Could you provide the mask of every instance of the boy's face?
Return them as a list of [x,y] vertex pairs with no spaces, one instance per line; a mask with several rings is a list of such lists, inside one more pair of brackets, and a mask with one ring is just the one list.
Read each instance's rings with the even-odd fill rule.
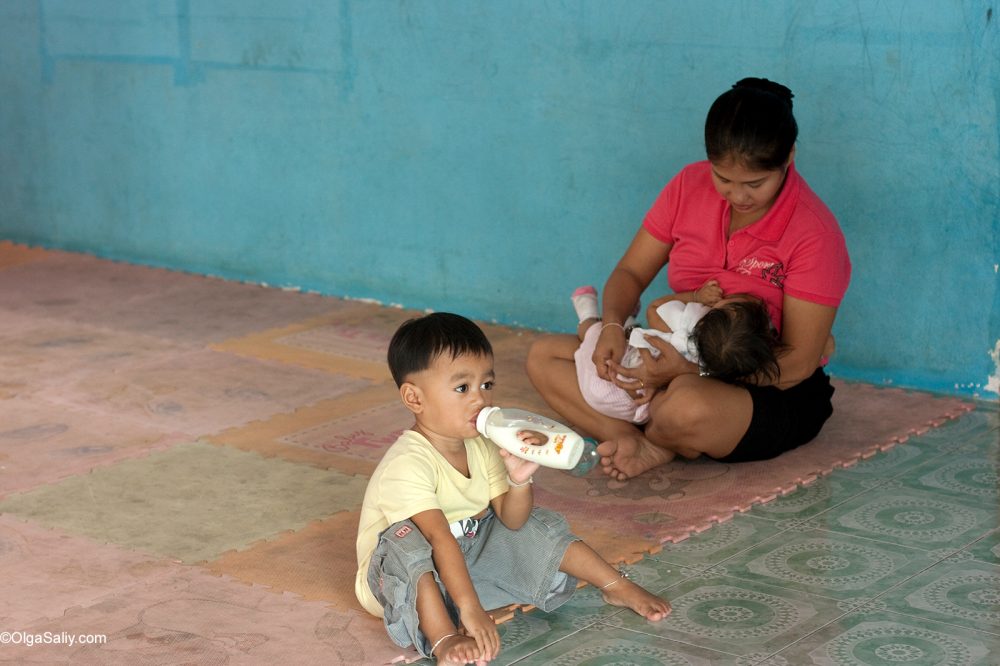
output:
[[453,359],[449,354],[441,354],[436,357],[427,369],[410,376],[406,383],[414,385],[416,402],[408,398],[404,390],[404,401],[415,414],[418,425],[428,435],[432,434],[445,439],[457,440],[477,437],[476,418],[483,407],[492,405],[492,393],[495,377],[492,356],[462,355]]

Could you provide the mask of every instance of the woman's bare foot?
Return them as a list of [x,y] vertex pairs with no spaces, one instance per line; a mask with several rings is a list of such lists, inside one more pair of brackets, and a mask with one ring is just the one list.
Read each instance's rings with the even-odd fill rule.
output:
[[439,664],[451,664],[484,663],[479,659],[480,653],[474,638],[465,635],[457,634],[441,641],[433,655]]
[[641,436],[628,436],[606,441],[599,444],[597,450],[601,456],[601,467],[605,474],[616,480],[623,481],[641,474],[660,465],[670,462],[675,456],[673,451],[656,446]]
[[620,578],[613,584],[601,591],[605,602],[615,606],[628,608],[650,621],[659,621],[665,618],[671,611],[671,606],[668,601],[651,593],[635,583],[625,578]]

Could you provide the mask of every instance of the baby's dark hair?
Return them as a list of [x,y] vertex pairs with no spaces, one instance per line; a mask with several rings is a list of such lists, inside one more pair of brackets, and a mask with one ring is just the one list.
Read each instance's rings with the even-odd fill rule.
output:
[[705,126],[705,146],[708,159],[712,162],[723,161],[730,158],[741,162],[751,170],[769,171],[781,169],[785,165],[797,138],[798,129],[792,110],[792,91],[783,85],[761,78],[744,78],[716,99],[708,113]]
[[430,314],[404,322],[397,330],[390,341],[387,356],[388,366],[397,387],[402,385],[411,374],[427,369],[438,355],[447,354],[453,359],[463,355],[493,356],[492,347],[482,330],[472,321],[460,315],[442,312]]
[[777,379],[780,375],[778,358],[787,347],[780,339],[771,323],[765,304],[754,297],[743,300],[736,300],[711,310],[694,326],[691,337],[701,359],[702,371],[719,380],[734,384],[747,383],[756,376],[769,379]]

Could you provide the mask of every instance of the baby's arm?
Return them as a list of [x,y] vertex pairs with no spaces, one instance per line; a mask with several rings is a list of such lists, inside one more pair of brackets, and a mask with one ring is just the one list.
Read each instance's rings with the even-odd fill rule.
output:
[[721,288],[716,280],[712,279],[707,281],[695,291],[681,292],[664,296],[653,301],[647,308],[647,320],[649,327],[666,333],[673,332],[657,311],[660,306],[671,301],[677,301],[685,303],[697,302],[710,307],[722,299],[723,293]]
[[[519,457],[501,448],[499,452],[505,465],[510,486],[507,492],[494,498],[491,502],[495,513],[508,529],[517,530],[525,524],[533,507],[533,493],[530,481],[539,464]],[[530,430],[524,430],[517,433],[518,438],[524,443],[530,445],[542,445],[548,441],[548,437],[542,433]]]
[[717,280],[712,279],[707,281],[693,293],[692,300],[707,306],[712,306],[723,298],[723,292]]
[[[415,514],[411,519],[430,544],[435,568],[445,588],[459,610],[461,623],[467,635],[475,640],[479,653],[474,658],[490,660],[497,655],[500,644],[499,635],[494,621],[483,608],[473,584],[461,550],[442,511],[437,508]],[[442,618],[420,616],[421,605],[417,605],[421,629],[429,623],[435,623]],[[442,603],[440,607],[447,620],[447,614]]]

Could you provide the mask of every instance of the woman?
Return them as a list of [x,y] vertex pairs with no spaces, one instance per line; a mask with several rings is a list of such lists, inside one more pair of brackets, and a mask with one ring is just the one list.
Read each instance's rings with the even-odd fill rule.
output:
[[[604,286],[602,305],[603,328],[592,359],[600,376],[630,390],[643,392],[637,403],[649,402],[650,418],[644,428],[600,414],[588,406],[580,394],[573,356],[579,342],[576,336],[548,336],[537,341],[529,352],[527,370],[532,382],[549,404],[576,427],[601,440],[602,470],[611,477],[622,481],[670,461],[678,454],[692,459],[702,454],[727,462],[767,459],[812,440],[832,412],[832,387],[822,367],[824,348],[850,277],[850,262],[838,222],[793,167],[797,126],[792,111],[792,92],[784,86],[764,79],[742,79],[713,103],[706,120],[705,141],[708,160],[686,166],[663,190]],[[651,281],[669,260],[668,281],[673,292],[694,291],[710,279],[718,279],[724,291],[748,291],[763,299],[780,324],[782,342],[788,347],[779,360],[780,376],[742,385],[728,384],[706,375],[662,340],[647,338],[661,353],[656,359],[645,350],[641,366],[630,370],[619,365],[626,343],[624,322]]]

